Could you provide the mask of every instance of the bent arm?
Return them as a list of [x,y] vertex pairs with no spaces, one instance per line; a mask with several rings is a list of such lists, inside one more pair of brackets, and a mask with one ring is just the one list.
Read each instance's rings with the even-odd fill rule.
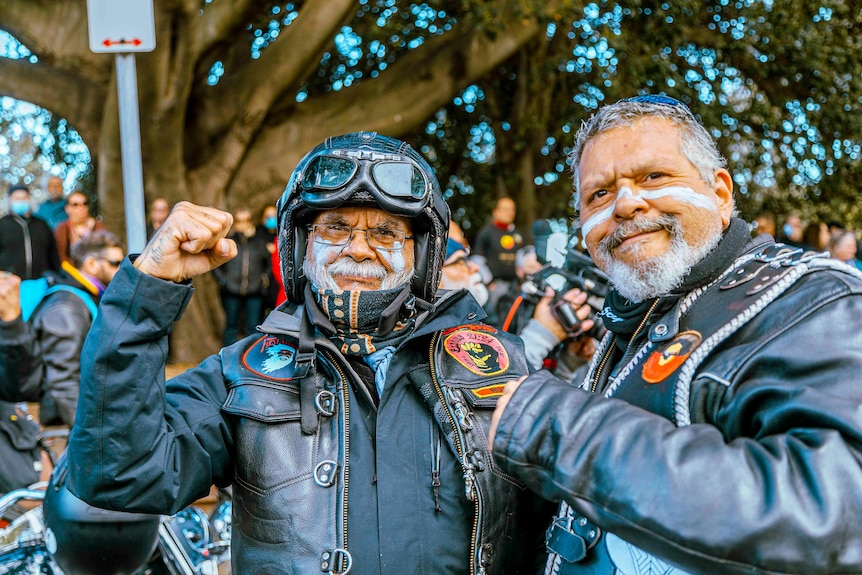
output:
[[39,397],[44,366],[42,359],[41,349],[32,326],[22,320],[20,314],[13,320],[8,322],[0,320],[0,400],[13,402],[20,401],[37,401]]
[[[820,574],[859,572],[862,565],[862,532],[857,528],[862,512],[862,358],[862,305],[858,296],[845,297],[811,313],[791,329],[764,344],[749,342],[717,354],[700,373],[713,368],[713,375],[726,375],[727,388],[714,396],[720,403],[708,422],[678,428],[668,420],[619,400],[608,399],[571,388],[543,371],[532,375],[516,390],[501,419],[493,448],[504,469],[511,471],[546,498],[565,500],[597,525],[662,558],[693,572],[718,574],[759,572]],[[705,387],[715,383],[709,376],[693,383]]]
[[37,313],[36,323],[39,327],[39,342],[42,350],[41,357],[44,364],[44,375],[42,379],[43,395],[48,395],[63,423],[70,425],[74,423],[79,390],[82,346],[91,322],[90,314],[85,304],[75,295],[61,292],[50,296]]
[[172,514],[208,493],[211,485],[228,485],[232,478],[231,460],[232,438],[219,410],[226,396],[219,357],[211,356],[196,368],[166,382],[164,374],[168,337],[174,321],[180,317],[192,294],[191,286],[172,283],[142,273],[125,261],[102,298],[100,313],[86,340],[82,357],[81,389],[77,417],[69,442],[69,466],[70,488],[77,496],[91,504],[112,509],[153,513]]

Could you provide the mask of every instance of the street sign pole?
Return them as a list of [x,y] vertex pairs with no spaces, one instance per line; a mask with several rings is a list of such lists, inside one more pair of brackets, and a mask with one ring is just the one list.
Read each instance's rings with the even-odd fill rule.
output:
[[124,201],[128,251],[132,253],[140,253],[146,245],[146,226],[138,103],[135,57],[133,53],[118,53],[115,60],[116,64],[121,142],[121,152],[123,172]]
[[87,0],[90,51],[97,53],[115,53],[119,111],[125,216],[128,248],[130,253],[140,253],[146,245],[146,227],[137,82],[135,52],[147,52],[155,49],[155,34],[153,0]]

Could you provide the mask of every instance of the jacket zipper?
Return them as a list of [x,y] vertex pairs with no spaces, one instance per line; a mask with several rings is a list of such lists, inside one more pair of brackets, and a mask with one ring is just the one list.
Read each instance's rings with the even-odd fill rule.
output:
[[[465,485],[467,498],[474,503],[474,519],[472,527],[470,549],[470,562],[469,575],[475,575],[475,563],[477,544],[478,528],[481,515],[481,503],[478,490],[476,489],[473,465],[468,462],[464,454],[464,444],[460,427],[457,423],[436,375],[434,357],[434,350],[439,337],[439,332],[436,332],[432,338],[429,353],[430,370],[434,388],[446,410],[449,421],[455,432],[456,447],[460,464],[464,473]],[[483,574],[485,569],[481,568]]]
[[606,351],[594,373],[593,376],[590,388],[590,393],[595,393],[597,389],[598,383],[602,372],[613,351],[615,345],[616,335],[613,335]]
[[[630,360],[632,345],[648,321],[652,313],[659,302],[657,298],[653,303],[630,339],[625,353],[621,363]],[[596,392],[600,376],[615,348],[616,335],[614,335],[607,350],[595,372],[592,379],[591,388],[592,393]]]
[[250,249],[248,237],[245,237],[242,242],[244,247],[243,251],[242,268],[242,272],[240,288],[240,294],[244,296],[248,295],[248,291],[250,259]]
[[32,268],[33,261],[32,244],[28,222],[22,218],[15,216],[15,220],[22,228],[24,238],[25,260],[25,269],[26,276],[21,279],[28,279],[33,277]]
[[349,477],[349,425],[350,421],[349,384],[347,377],[338,362],[333,358],[329,352],[322,350],[323,355],[335,368],[341,377],[342,387],[342,396],[344,408],[344,428],[343,432],[344,442],[344,483],[342,507],[342,548],[349,553],[348,544],[348,499]]

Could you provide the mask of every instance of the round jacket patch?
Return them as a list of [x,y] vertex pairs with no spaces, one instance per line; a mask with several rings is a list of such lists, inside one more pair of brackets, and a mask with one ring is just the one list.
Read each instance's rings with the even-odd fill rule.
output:
[[659,383],[665,379],[681,365],[701,343],[702,337],[700,333],[692,330],[679,333],[675,338],[651,354],[644,366],[642,374],[644,381],[653,384]]
[[497,338],[487,333],[468,330],[453,332],[444,339],[444,347],[445,351],[467,369],[475,374],[489,376],[503,373],[508,370],[510,363],[506,350]]
[[256,341],[246,352],[243,357],[243,363],[246,368],[260,376],[271,379],[289,379],[293,376],[295,365],[296,347],[276,337],[266,335]]

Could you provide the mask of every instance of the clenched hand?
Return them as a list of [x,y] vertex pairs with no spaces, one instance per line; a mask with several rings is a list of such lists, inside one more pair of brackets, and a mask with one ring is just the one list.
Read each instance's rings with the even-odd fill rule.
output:
[[226,238],[231,228],[233,218],[231,214],[215,208],[200,206],[187,202],[179,202],[134,263],[135,267],[147,274],[167,280],[180,282],[205,273],[223,264],[237,255],[237,248],[234,241]]

